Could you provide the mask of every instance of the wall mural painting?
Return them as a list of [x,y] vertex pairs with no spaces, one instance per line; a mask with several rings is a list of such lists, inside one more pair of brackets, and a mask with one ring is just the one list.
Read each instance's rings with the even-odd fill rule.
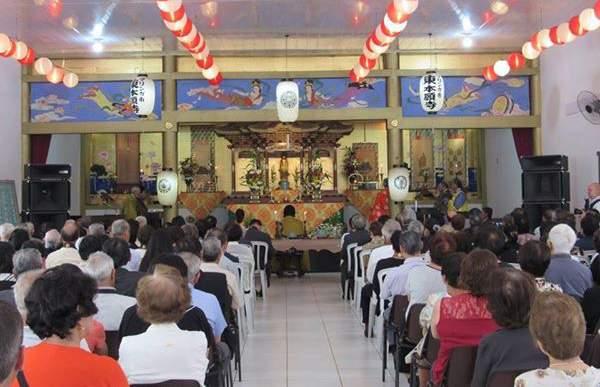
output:
[[[206,110],[247,110],[276,109],[276,89],[279,79],[252,80],[246,79],[226,79],[218,86],[210,86],[206,80],[181,80],[177,82],[177,105],[179,111]],[[301,79],[295,80],[300,90],[300,108],[307,109],[379,108],[386,107],[387,102],[386,93],[386,81],[382,78],[372,78],[360,83],[352,83],[343,78],[332,78],[328,79]]]
[[[105,121],[126,121],[141,120],[135,114],[129,99],[130,81],[110,81],[108,82],[81,82],[74,88],[68,88],[62,85],[56,85],[49,83],[31,83],[30,98],[30,121],[35,123],[52,122],[82,122]],[[162,82],[155,80],[156,94],[156,100],[153,114],[142,120],[155,120],[161,119],[162,101]]]
[[[503,78],[495,82],[489,82],[480,77],[444,77],[446,99],[443,108],[437,115],[446,116],[519,116],[530,115],[530,93],[529,76]],[[403,116],[408,117],[425,117],[429,115],[421,107],[419,93],[419,87],[420,77],[406,77],[401,79]]]

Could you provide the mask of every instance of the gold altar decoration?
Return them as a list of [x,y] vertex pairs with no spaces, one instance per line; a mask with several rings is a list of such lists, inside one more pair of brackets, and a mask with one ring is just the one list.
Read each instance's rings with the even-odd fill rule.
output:
[[[263,224],[264,230],[274,237],[276,233],[276,222],[282,220],[283,216],[283,210],[286,204],[273,204],[269,203],[253,204],[239,204],[233,203],[226,205],[229,211],[234,212],[238,209],[243,209],[248,219],[256,218],[261,220]],[[305,223],[306,231],[308,233],[343,209],[344,202],[324,203],[316,203],[308,202],[306,203],[298,203],[294,204],[296,211],[296,217]]]
[[187,208],[196,218],[204,218],[209,215],[212,210],[218,206],[227,195],[225,192],[220,191],[218,192],[210,192],[206,193],[202,192],[188,193],[182,192],[179,196],[179,200],[183,207]]
[[377,195],[383,190],[348,190],[344,193],[348,200],[364,217],[368,218],[370,215],[375,202]]

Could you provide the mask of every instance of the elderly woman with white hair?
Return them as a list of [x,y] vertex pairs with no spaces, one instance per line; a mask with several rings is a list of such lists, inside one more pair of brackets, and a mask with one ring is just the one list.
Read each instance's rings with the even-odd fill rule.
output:
[[592,274],[589,268],[571,258],[571,251],[576,243],[577,237],[574,230],[569,226],[565,224],[558,224],[551,229],[549,233],[547,242],[551,250],[551,259],[550,264],[545,274],[545,279],[560,286],[563,290],[563,292],[581,300],[586,290],[592,286]]

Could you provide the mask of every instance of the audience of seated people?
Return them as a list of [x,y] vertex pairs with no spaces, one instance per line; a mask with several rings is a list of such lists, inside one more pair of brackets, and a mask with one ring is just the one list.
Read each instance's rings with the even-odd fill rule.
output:
[[[245,301],[239,285],[239,262],[255,260],[249,242],[267,242],[273,255],[272,241],[257,218],[250,221],[245,231],[242,221],[229,223],[223,230],[216,228],[216,219],[184,219],[179,217],[166,227],[156,229],[140,220],[117,220],[107,227],[90,219],[68,220],[59,230],[43,225],[36,230],[30,224],[0,225],[0,310],[0,327],[20,332],[12,337],[25,347],[24,361],[17,360],[0,364],[0,386],[3,376],[12,386],[19,370],[29,386],[67,386],[85,379],[85,385],[126,385],[130,383],[153,383],[171,379],[187,379],[207,383],[207,368],[219,358],[229,358],[237,343],[228,327],[236,324],[236,314]],[[454,214],[444,233],[444,219],[435,215],[421,223],[409,212],[399,218],[406,225],[385,217],[369,225],[361,214],[351,218],[351,230],[343,239],[342,260],[348,265],[345,247],[353,242],[363,246],[368,258],[362,295],[362,319],[367,333],[371,294],[390,300],[396,295],[407,295],[411,304],[426,304],[419,319],[422,327],[440,340],[440,351],[433,365],[424,360],[422,341],[406,359],[416,356],[420,386],[425,386],[429,380],[440,384],[453,349],[462,346],[479,346],[471,386],[485,386],[496,372],[536,370],[518,377],[516,386],[561,385],[600,381],[600,372],[580,362],[582,332],[597,334],[600,311],[600,260],[576,255],[600,250],[600,214],[587,211],[578,225],[575,216],[566,210],[546,211],[540,227],[530,234],[530,220],[522,208],[514,211],[496,224],[489,209],[468,212],[468,221],[462,213]],[[106,356],[107,346],[105,332],[117,331],[120,341],[120,366]],[[1,302],[17,305],[17,319],[10,323],[10,307]],[[287,213],[289,229],[303,223]],[[378,272],[392,267],[383,283],[379,283]],[[194,350],[198,357],[183,356]]]

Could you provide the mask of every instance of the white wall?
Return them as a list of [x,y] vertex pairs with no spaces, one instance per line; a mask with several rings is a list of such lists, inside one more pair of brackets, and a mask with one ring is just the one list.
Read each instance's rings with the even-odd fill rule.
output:
[[[0,180],[15,180],[18,201],[21,202],[21,181],[23,168],[21,163],[21,65],[13,59],[6,58],[0,58],[0,115],[1,119],[0,128],[1,137],[0,144]],[[9,15],[0,13],[0,24],[4,33],[11,34],[15,29],[15,20],[14,15]]]
[[54,134],[51,140],[47,160],[47,164],[70,164],[72,168],[71,185],[71,200],[70,215],[81,215],[80,207],[81,199],[80,191],[81,172],[80,168],[81,164],[81,135],[77,134]]
[[[596,154],[600,149],[600,125],[592,125],[579,114],[567,115],[567,105],[571,105],[576,101],[578,93],[583,90],[589,90],[600,96],[600,31],[595,31],[565,46],[546,50],[541,57],[542,101],[542,110],[543,148],[544,154],[564,154],[568,156],[571,176],[571,208],[582,207],[585,196],[586,187],[589,183],[598,179],[598,164]],[[565,14],[545,17],[544,24],[549,25],[563,21]]]
[[488,205],[494,209],[494,217],[500,217],[509,213],[515,208],[520,206],[522,202],[521,179],[521,168],[517,154],[511,129],[487,129],[485,134],[486,167],[487,201]]

